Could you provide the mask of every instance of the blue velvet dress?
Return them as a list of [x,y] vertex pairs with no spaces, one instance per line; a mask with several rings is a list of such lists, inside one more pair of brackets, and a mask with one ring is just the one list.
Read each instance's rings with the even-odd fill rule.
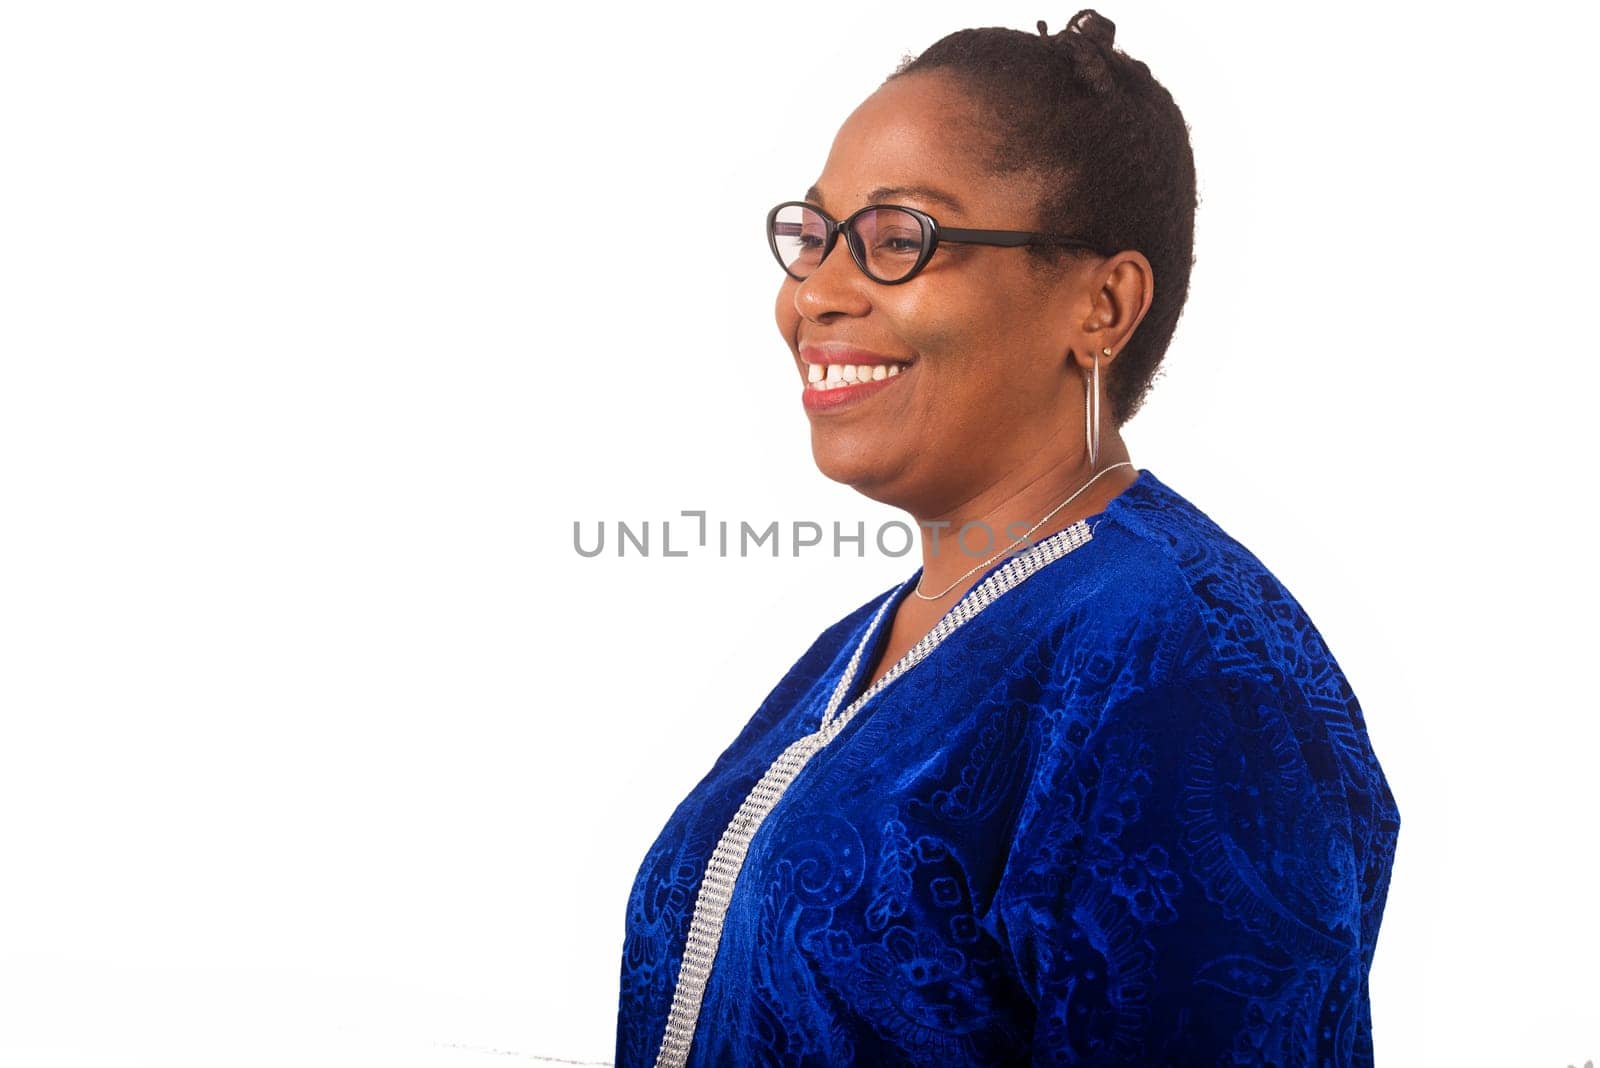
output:
[[[1146,469],[1079,533],[1088,538],[992,598],[920,661],[879,690],[798,773],[754,834],[732,890],[687,1054],[689,1065],[1369,1065],[1374,1059],[1367,983],[1395,849],[1400,817],[1350,686],[1303,608],[1249,551]],[[655,1064],[708,857],[746,795],[789,744],[817,729],[836,687],[853,702],[887,641],[888,625],[873,626],[914,587],[920,572],[831,625],[790,670],[668,822],[638,871],[626,914],[616,1052],[617,1068]]]

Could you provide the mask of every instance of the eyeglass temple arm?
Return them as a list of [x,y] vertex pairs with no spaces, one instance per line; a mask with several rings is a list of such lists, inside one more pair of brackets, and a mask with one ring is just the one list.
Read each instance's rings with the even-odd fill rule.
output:
[[955,243],[967,243],[1011,247],[1035,244],[1052,244],[1096,250],[1094,244],[1078,239],[1064,236],[1029,232],[940,227],[939,232],[940,240]]

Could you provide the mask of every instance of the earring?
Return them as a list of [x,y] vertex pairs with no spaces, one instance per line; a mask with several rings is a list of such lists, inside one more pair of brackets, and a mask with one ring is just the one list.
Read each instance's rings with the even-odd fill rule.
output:
[[1092,374],[1088,371],[1084,373],[1086,390],[1085,403],[1087,452],[1091,471],[1098,470],[1098,461],[1100,434],[1100,385],[1099,358],[1102,353],[1109,359],[1112,354],[1108,346],[1094,355]]

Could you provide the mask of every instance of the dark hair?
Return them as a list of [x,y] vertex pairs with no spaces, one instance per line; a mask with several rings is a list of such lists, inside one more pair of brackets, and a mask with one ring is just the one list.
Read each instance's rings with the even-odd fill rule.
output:
[[[1138,411],[1150,389],[1186,301],[1192,265],[1197,186],[1188,126],[1171,95],[1153,76],[1146,65],[1113,47],[1115,23],[1086,8],[1053,36],[1040,20],[1037,35],[1000,27],[964,29],[944,37],[916,57],[908,57],[885,82],[914,73],[948,72],[970,93],[992,141],[984,162],[997,175],[1023,173],[1042,178],[1045,185],[1035,229],[1080,235],[1102,250],[1138,250],[1150,261],[1156,282],[1152,305],[1109,373],[1107,390],[1113,421],[1119,426]],[[1083,252],[1051,246],[1028,246],[1033,263],[1046,267]]]

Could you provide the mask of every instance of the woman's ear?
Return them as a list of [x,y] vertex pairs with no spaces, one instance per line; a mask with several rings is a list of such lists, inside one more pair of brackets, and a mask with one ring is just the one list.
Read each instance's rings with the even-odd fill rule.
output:
[[1101,264],[1090,276],[1094,281],[1087,300],[1088,312],[1079,326],[1080,336],[1072,348],[1080,367],[1086,370],[1091,367],[1095,354],[1099,354],[1102,374],[1123,349],[1150,308],[1154,294],[1153,270],[1145,255],[1129,249],[1116,254]]

